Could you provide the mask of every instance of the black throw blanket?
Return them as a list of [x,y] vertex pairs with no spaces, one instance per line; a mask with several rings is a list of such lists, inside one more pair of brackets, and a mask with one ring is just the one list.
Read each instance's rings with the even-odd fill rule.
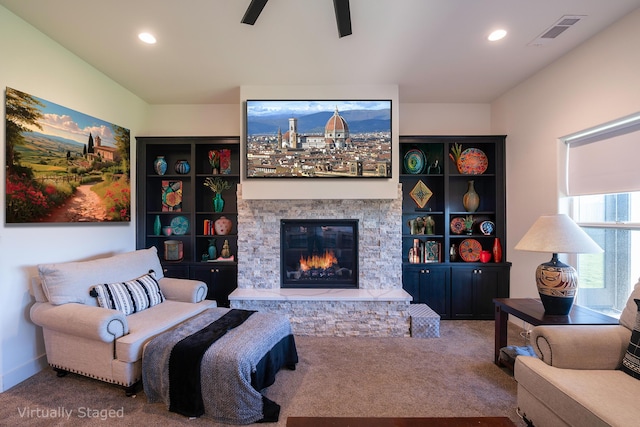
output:
[[198,417],[204,414],[204,405],[201,392],[201,361],[204,354],[211,345],[230,330],[240,325],[256,311],[233,309],[220,318],[197,332],[179,341],[172,349],[169,360],[170,404],[169,410],[190,417]]

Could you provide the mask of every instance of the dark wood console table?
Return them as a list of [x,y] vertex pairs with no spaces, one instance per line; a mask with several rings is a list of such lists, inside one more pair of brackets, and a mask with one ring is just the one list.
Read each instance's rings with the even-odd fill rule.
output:
[[497,298],[493,300],[495,307],[495,357],[494,362],[499,366],[503,366],[499,359],[500,349],[507,345],[507,336],[508,314],[510,314],[533,326],[544,325],[567,325],[571,324],[582,325],[611,324],[618,324],[619,320],[601,313],[574,304],[568,315],[546,315],[542,304],[539,299],[529,298]]

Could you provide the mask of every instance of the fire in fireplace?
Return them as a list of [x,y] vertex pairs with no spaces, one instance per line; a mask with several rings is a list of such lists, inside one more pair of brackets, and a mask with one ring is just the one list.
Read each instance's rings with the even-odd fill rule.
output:
[[281,224],[281,287],[286,288],[358,288],[358,220],[300,220],[282,219]]

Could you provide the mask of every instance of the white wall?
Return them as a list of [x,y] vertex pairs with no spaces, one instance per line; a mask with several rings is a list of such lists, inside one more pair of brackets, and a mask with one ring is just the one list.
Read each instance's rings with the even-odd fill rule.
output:
[[[640,57],[637,53],[640,36],[640,10],[636,10],[609,28],[594,37],[498,99],[492,105],[492,133],[508,135],[506,152],[507,168],[507,189],[508,247],[509,257],[513,264],[511,278],[511,297],[537,297],[534,276],[537,265],[550,259],[550,254],[513,251],[514,247],[539,215],[559,212],[560,178],[564,147],[559,143],[558,138],[640,111]],[[619,155],[638,155],[636,151]],[[602,165],[607,168],[616,165]]]
[[[5,188],[3,183],[0,216],[0,313],[0,392],[5,390],[27,378],[45,366],[44,348],[40,331],[29,319],[29,309],[32,303],[28,290],[28,277],[35,273],[34,266],[40,263],[76,260],[135,249],[135,223],[89,225],[81,224],[65,225],[29,226],[5,225]],[[147,111],[147,104],[94,69],[2,7],[0,7],[0,53],[2,60],[0,71],[0,87],[3,93],[7,86],[130,129],[133,136],[143,126]],[[5,165],[5,125],[0,127],[0,141],[3,141],[0,157],[1,164]],[[4,119],[5,101],[2,95],[0,115]],[[2,166],[2,183],[6,181],[5,170]],[[132,152],[135,152],[135,142],[132,138]],[[135,175],[135,164],[131,172]]]

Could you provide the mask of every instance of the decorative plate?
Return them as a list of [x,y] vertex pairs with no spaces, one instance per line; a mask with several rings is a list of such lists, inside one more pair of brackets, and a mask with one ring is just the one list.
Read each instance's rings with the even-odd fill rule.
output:
[[424,207],[433,194],[431,190],[420,180],[419,180],[409,194],[418,206],[420,208],[424,208]]
[[475,148],[468,148],[462,152],[457,162],[457,166],[460,173],[470,175],[478,175],[484,173],[488,167],[488,158],[482,150]]
[[481,232],[485,235],[492,235],[495,229],[495,224],[491,221],[484,221],[480,223],[479,227]]
[[404,157],[404,166],[407,173],[414,174],[418,174],[422,172],[425,168],[426,160],[424,153],[420,150],[415,148],[409,150]]
[[465,239],[460,243],[459,248],[459,253],[462,259],[466,262],[477,262],[480,258],[480,254],[482,250],[482,246],[477,240],[473,239]]
[[188,230],[189,226],[189,222],[187,218],[183,216],[177,216],[172,219],[170,224],[172,228],[173,234],[178,235],[184,235]]
[[466,229],[464,218],[460,217],[456,217],[451,221],[450,226],[451,232],[458,235],[463,233]]

